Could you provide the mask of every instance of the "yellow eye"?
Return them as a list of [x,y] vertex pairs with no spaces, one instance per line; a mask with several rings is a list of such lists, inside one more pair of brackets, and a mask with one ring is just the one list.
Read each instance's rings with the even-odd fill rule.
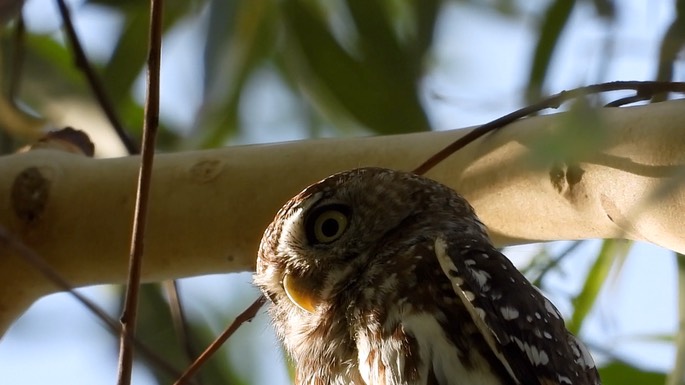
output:
[[310,219],[307,223],[307,232],[311,243],[330,243],[340,238],[347,228],[349,224],[349,210],[344,206],[336,205],[332,206],[323,207],[311,213]]

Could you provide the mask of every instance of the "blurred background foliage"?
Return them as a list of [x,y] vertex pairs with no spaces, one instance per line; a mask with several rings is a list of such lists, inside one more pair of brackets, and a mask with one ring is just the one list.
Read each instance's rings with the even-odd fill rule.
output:
[[[528,57],[515,94],[497,95],[488,90],[464,87],[478,99],[486,96],[501,103],[498,110],[505,112],[552,92],[555,57],[564,36],[579,31],[566,29],[572,17],[579,15],[607,32],[597,41],[604,53],[597,59],[591,75],[574,81],[634,80],[606,78],[613,63],[612,47],[621,43],[612,32],[622,12],[637,12],[625,2],[608,0],[263,0],[166,0],[165,38],[176,54],[164,56],[162,76],[162,115],[158,149],[165,151],[211,148],[234,144],[332,136],[404,133],[447,128],[427,106],[446,97],[449,109],[454,107],[442,88],[428,85],[430,75],[449,66],[458,73],[470,57],[459,57],[459,63],[444,63],[435,33],[457,12],[486,15],[504,24],[524,21],[533,45],[519,57]],[[80,40],[97,81],[87,80],[84,63],[76,59],[73,40],[63,33],[64,23],[53,0],[28,0],[21,15],[22,1],[7,1],[0,9],[3,25],[0,50],[0,144],[5,154],[38,137],[44,129],[71,125],[88,132],[96,143],[98,156],[123,156],[128,152],[110,128],[119,123],[137,143],[142,133],[144,64],[147,49],[148,3],[140,0],[67,1]],[[180,370],[238,313],[258,294],[249,287],[249,274],[235,274],[232,283],[225,277],[209,277],[199,287],[220,294],[216,299],[199,299],[189,291],[176,292],[174,283],[144,285],[139,335],[159,356]],[[579,275],[577,289],[557,291],[557,301],[569,320],[569,328],[583,335],[581,327],[606,283],[619,276],[632,244],[620,241],[606,241],[589,246],[579,241],[531,248],[522,266],[527,275],[546,290],[549,276]],[[272,383],[273,377],[263,374],[284,363],[275,344],[256,336],[268,328],[262,320],[259,328],[246,327],[230,343],[233,347],[209,362],[197,378],[197,384],[227,384]],[[625,362],[608,341],[595,340],[592,346],[600,361],[605,384],[663,384],[667,373],[645,369],[639,363]],[[672,0],[673,23],[654,27],[665,31],[654,59],[658,70],[642,80],[674,78],[685,35],[685,1]],[[142,383],[170,383],[173,378],[141,357]],[[480,45],[478,27],[450,36],[448,46]],[[115,317],[121,305],[115,295],[103,303]],[[581,249],[586,256],[585,263],[562,263],[577,255]],[[675,336],[649,336],[650,340],[670,344]],[[266,350],[277,352],[267,361],[258,361]],[[513,64],[506,62],[489,64],[496,68]],[[109,118],[102,112],[108,108],[114,113]],[[105,288],[109,296],[120,289]],[[107,339],[96,342],[114,347]],[[484,75],[498,77],[496,70]],[[509,36],[502,35],[503,48]]]

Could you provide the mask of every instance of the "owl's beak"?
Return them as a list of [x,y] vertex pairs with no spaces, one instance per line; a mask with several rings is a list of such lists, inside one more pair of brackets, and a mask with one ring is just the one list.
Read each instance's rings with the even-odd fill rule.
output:
[[283,279],[283,287],[289,299],[300,308],[310,313],[315,313],[315,309],[318,302],[315,293],[304,284],[303,279],[295,277],[289,274],[286,274]]

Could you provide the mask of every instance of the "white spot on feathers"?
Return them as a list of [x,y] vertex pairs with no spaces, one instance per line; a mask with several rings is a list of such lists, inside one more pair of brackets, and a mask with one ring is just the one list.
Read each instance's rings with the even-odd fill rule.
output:
[[592,368],[596,366],[593,359],[586,347],[574,336],[571,334],[569,334],[569,344],[577,357],[575,362],[584,366],[587,368]]
[[481,270],[473,269],[471,272],[473,276],[477,281],[478,285],[482,288],[487,284],[489,278],[490,279],[491,278],[490,274],[486,272]]
[[519,312],[516,308],[505,306],[507,307],[501,307],[500,310],[501,313],[503,318],[508,321],[516,319],[519,317]]
[[533,345],[528,344],[517,337],[512,337],[512,339],[523,352],[525,352],[529,360],[533,365],[537,366],[541,365],[545,365],[549,363],[549,358],[547,354],[544,350],[540,349]]

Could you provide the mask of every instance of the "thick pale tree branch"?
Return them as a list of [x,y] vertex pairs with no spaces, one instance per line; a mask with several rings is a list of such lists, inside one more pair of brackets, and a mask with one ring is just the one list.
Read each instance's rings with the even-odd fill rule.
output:
[[[571,120],[566,113],[522,120],[471,144],[426,174],[453,187],[471,202],[499,245],[545,240],[617,237],[644,240],[685,253],[685,101],[671,101],[643,107],[603,109],[594,121],[597,140],[587,149],[574,153],[572,159],[541,157],[538,149]],[[298,142],[157,155],[153,176],[142,278],[147,281],[252,269],[261,233],[281,205],[290,197],[309,184],[336,171],[369,165],[411,170],[466,131],[460,130],[394,136]],[[137,157],[97,160],[53,150],[38,150],[0,158],[0,223],[38,253],[75,286],[123,282],[125,277],[138,162]],[[4,329],[36,299],[57,289],[5,245],[0,243],[0,331]]]

